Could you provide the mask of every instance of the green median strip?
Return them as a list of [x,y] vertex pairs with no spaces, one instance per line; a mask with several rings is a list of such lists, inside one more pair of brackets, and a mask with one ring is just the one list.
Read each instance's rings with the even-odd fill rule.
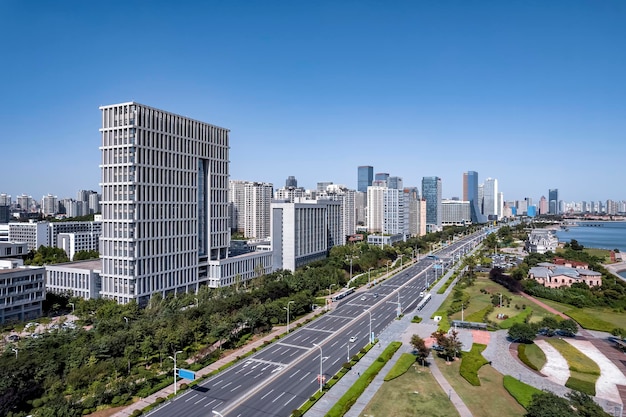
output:
[[401,342],[392,342],[372,364],[368,369],[364,371],[358,379],[329,411],[326,415],[328,417],[340,417],[345,415],[363,392],[384,366],[401,346]]

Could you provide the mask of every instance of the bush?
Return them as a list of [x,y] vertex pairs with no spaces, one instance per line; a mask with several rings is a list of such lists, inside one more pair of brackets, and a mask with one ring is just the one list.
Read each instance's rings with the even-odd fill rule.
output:
[[156,404],[160,404],[164,402],[165,400],[165,398],[161,397],[157,397],[154,402]]
[[180,392],[181,391],[185,390],[189,388],[189,385],[185,383],[182,383],[179,388]]
[[131,413],[131,417],[137,417],[141,415],[142,413],[142,411],[137,409],[135,410]]

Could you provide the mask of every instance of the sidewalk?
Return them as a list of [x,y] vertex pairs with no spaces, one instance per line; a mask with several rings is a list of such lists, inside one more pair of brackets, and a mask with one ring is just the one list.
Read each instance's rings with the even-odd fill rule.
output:
[[[208,366],[196,372],[196,377],[201,377],[206,375],[233,361],[237,360],[237,356],[242,356],[249,352],[253,349],[263,347],[265,341],[273,341],[275,337],[285,333],[287,329],[286,326],[275,326],[271,332],[256,340],[240,348],[233,350]],[[174,392],[174,388],[173,383],[145,398],[139,400],[113,415],[112,417],[128,417],[136,410],[141,410],[147,406],[154,403],[158,397],[165,398]],[[315,310],[290,323],[290,328],[295,329],[298,323],[302,323],[318,314],[320,310]],[[181,384],[187,381],[179,379],[177,383],[178,389]]]
[[[374,347],[343,377],[327,392],[313,406],[305,415],[309,417],[324,417],[332,407],[358,379],[358,374],[368,368],[378,357],[384,348],[392,341],[402,341],[403,345],[394,355],[360,396],[345,416],[350,417],[359,417],[369,402],[383,383],[386,375],[395,364],[402,353],[411,352],[410,339],[412,334],[416,333],[416,326],[422,328],[420,333],[428,332],[428,337],[436,328],[426,311],[434,312],[452,289],[453,285],[449,287],[444,295],[439,295],[435,292],[443,285],[456,268],[452,268],[443,276],[431,290],[431,294],[439,296],[433,298],[418,315],[426,317],[421,324],[410,323],[415,311],[407,311],[401,320],[395,320],[378,335],[382,347]],[[452,403],[462,417],[472,417],[471,413],[467,407],[445,379],[437,367],[433,360],[431,360],[431,372],[442,388],[449,396]]]

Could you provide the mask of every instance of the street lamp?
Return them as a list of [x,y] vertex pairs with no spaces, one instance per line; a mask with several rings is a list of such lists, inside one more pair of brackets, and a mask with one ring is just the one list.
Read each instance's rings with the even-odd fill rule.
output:
[[462,309],[461,314],[462,312],[461,319],[462,323],[464,320],[464,303],[462,303]]
[[328,288],[329,294],[329,298],[326,303],[326,311],[328,311],[328,308],[330,300],[331,290],[332,286],[338,285],[333,283],[331,284],[330,284]]
[[368,288],[371,287],[371,270],[374,268],[372,267],[371,266],[368,270]]
[[[398,298],[397,305],[398,303],[397,313],[397,317],[399,317],[401,313],[400,295],[400,291],[398,289],[397,296],[398,294]],[[370,333],[371,335],[371,332]]]
[[14,348],[11,348],[11,349],[15,354],[16,360],[18,356],[18,349]]
[[222,414],[214,410],[212,410],[212,413],[217,416],[220,417],[225,417]]
[[352,277],[353,267],[352,269],[353,259],[351,255],[349,259],[350,263],[350,276],[349,283],[352,279]]
[[368,313],[370,318],[369,325],[369,332],[368,337],[370,344],[373,342],[372,333],[372,316],[371,311],[367,310],[363,310]]
[[350,359],[350,342],[351,344],[350,339],[347,344],[347,360],[349,363]]
[[128,318],[124,316],[123,318],[124,318],[126,325],[128,325],[129,318],[128,320]]
[[290,329],[289,326],[290,315],[289,312],[289,305],[292,303],[294,303],[294,301],[288,301],[286,309],[285,307],[283,307],[287,312],[287,332],[288,334]]
[[173,357],[171,356],[168,357],[174,361],[174,394],[176,397],[177,389],[177,383],[176,385],[177,377],[177,361],[176,357],[178,353],[182,353],[182,351],[175,351]]
[[323,354],[322,347],[319,345],[315,343],[313,343],[314,346],[320,349],[320,372],[319,376],[320,390],[320,394],[323,390]]
[[75,304],[71,302],[70,302],[67,304],[71,305],[72,309],[72,313],[74,313],[75,309]]

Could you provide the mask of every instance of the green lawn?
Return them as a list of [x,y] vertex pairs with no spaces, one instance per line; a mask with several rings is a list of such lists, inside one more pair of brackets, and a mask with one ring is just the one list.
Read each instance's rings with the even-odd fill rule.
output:
[[410,353],[403,353],[385,377],[384,380],[389,381],[402,375],[416,362],[416,356]]
[[532,395],[540,393],[542,391],[530,385],[529,385],[522,382],[509,375],[505,375],[503,379],[503,383],[505,388],[523,407],[527,408],[530,404],[532,400]]
[[481,354],[487,345],[474,343],[470,351],[463,353],[460,368],[460,374],[471,384],[475,386],[480,386],[481,384],[478,375],[479,369],[489,362]]
[[403,417],[426,416],[439,417],[458,416],[458,413],[448,398],[447,394],[441,388],[427,368],[420,366],[416,363],[408,369],[406,373],[390,381],[383,383],[361,414],[363,416],[372,416],[381,417],[386,416]]
[[561,339],[550,338],[546,340],[561,353],[562,356],[567,360],[570,371],[570,377],[566,384],[567,387],[584,392],[589,395],[595,395],[595,383],[600,375],[600,369],[596,362],[595,362],[573,346]]
[[541,348],[539,348],[536,344],[532,343],[533,344],[522,344],[518,345],[518,354],[522,362],[526,363],[528,361],[527,365],[536,370],[541,370],[545,364],[547,360],[545,354]]
[[479,371],[479,375],[481,382],[481,386],[472,386],[459,374],[460,361],[453,362],[448,365],[444,360],[436,357],[437,364],[446,378],[470,410],[474,417],[522,417],[525,413],[525,409],[520,405],[516,399],[512,397],[504,387],[503,380],[503,376],[492,367],[488,365],[481,367]]
[[596,330],[609,332],[617,327],[624,327],[624,312],[617,312],[610,308],[577,308],[570,305],[544,299],[539,299],[544,303],[567,315],[579,323],[584,329]]

